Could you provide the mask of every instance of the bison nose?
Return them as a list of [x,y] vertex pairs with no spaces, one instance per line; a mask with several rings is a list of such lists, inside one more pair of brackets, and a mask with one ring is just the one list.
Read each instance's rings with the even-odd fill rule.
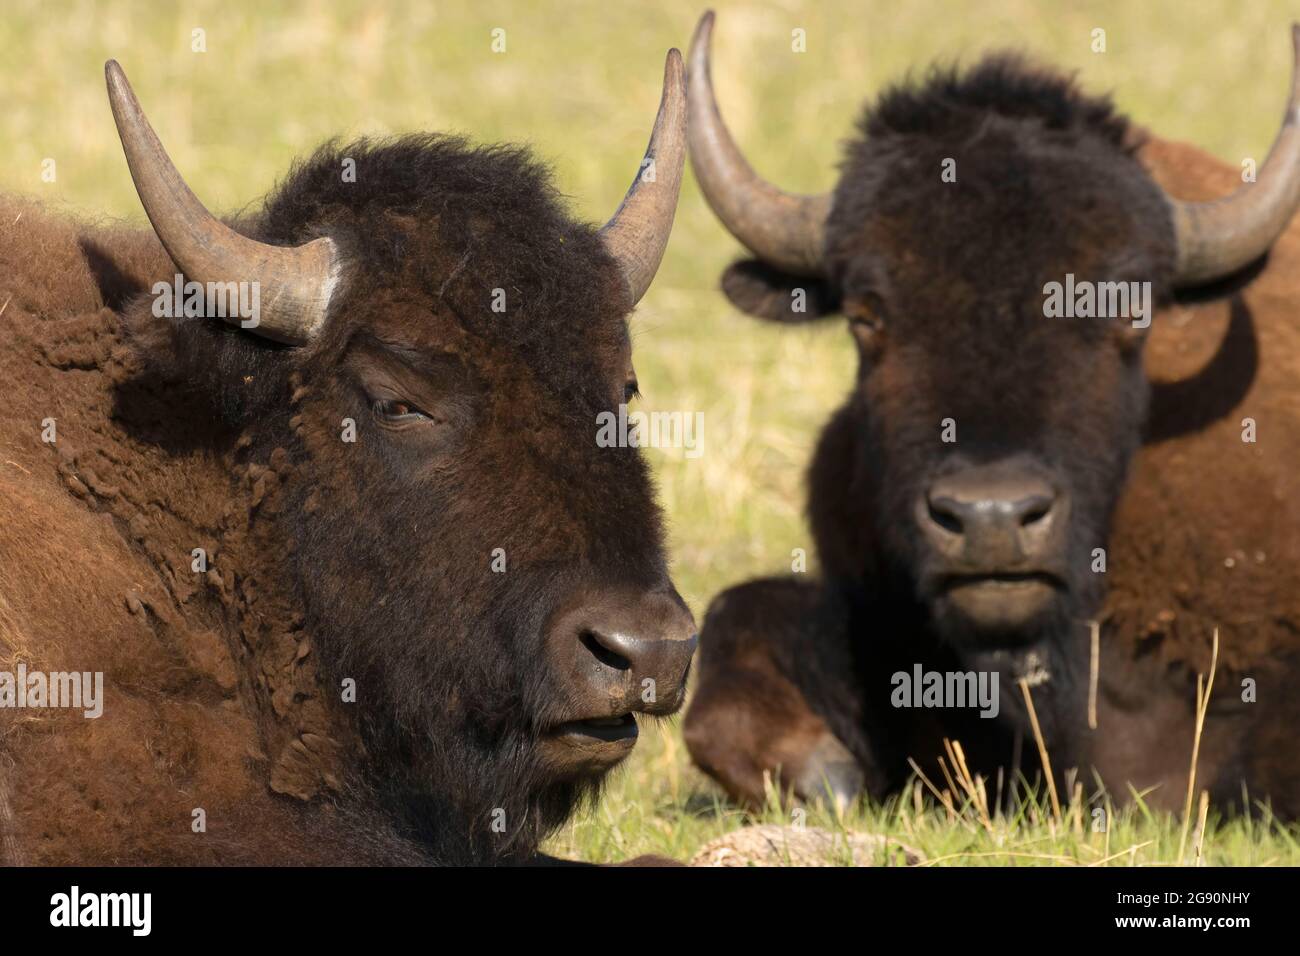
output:
[[937,479],[927,490],[919,516],[926,538],[940,553],[964,566],[964,570],[1016,570],[1028,561],[1047,558],[1058,540],[1065,500],[1047,480],[1022,464],[1007,462],[988,465],[972,466]]
[[691,660],[698,641],[693,617],[674,590],[639,593],[615,591],[591,596],[573,611],[561,616],[552,630],[553,646],[565,647],[572,663],[575,694],[592,713],[586,716],[620,715],[635,711],[661,715],[675,712],[683,702]]

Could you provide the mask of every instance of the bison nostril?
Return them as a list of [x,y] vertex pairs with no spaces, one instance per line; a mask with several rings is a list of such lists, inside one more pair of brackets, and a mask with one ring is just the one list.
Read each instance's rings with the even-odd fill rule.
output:
[[581,634],[579,640],[595,658],[603,664],[615,670],[629,670],[631,666],[631,661],[622,655],[612,650],[601,641],[600,635],[590,630],[584,630]]
[[1033,499],[1025,504],[1021,511],[1020,522],[1021,528],[1028,528],[1050,517],[1055,502],[1053,498],[1041,496]]
[[1047,517],[1051,507],[1045,505],[1033,508],[1023,514],[1021,521],[1022,527],[1027,527],[1036,523]]
[[927,502],[930,520],[936,525],[955,535],[963,535],[964,528],[962,523],[955,511],[948,508],[944,503],[938,502],[930,498]]

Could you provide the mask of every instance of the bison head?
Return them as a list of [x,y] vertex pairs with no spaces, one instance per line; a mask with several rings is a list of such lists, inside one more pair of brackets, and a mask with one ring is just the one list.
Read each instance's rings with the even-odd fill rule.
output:
[[597,418],[636,394],[627,316],[652,280],[670,234],[685,153],[685,70],[675,49],[667,60],[663,97],[645,163],[615,216],[599,231],[569,217],[543,168],[519,148],[469,146],[454,138],[428,136],[324,148],[293,171],[260,213],[232,226],[209,215],[173,167],[116,62],[106,66],[111,104],[137,191],[158,237],[186,279],[200,283],[246,283],[261,290],[258,320],[160,320],[145,301],[129,317],[137,351],[152,366],[188,383],[244,436],[230,454],[286,476],[284,505],[269,519],[288,559],[281,570],[334,687],[355,680],[355,725],[366,756],[352,786],[372,791],[445,860],[525,856],[636,743],[638,715],[667,715],[680,707],[695,641],[694,623],[666,570],[661,519],[647,466],[637,448],[597,446]]
[[[722,286],[735,305],[755,315],[787,322],[838,312],[846,316],[861,359],[855,389],[824,435],[812,474],[813,521],[827,572],[912,604],[952,646],[985,652],[1027,647],[1096,611],[1103,577],[1093,572],[1131,457],[1141,441],[1151,390],[1141,364],[1145,329],[1152,309],[1179,288],[1231,274],[1265,253],[1300,203],[1300,85],[1293,92],[1282,131],[1256,182],[1217,203],[1185,203],[1168,198],[1135,157],[1137,137],[1108,101],[1081,95],[1070,81],[1006,55],[989,58],[964,73],[940,69],[919,85],[893,88],[868,109],[832,195],[795,197],[761,180],[741,156],[720,118],[708,74],[712,14],[704,16],[690,53],[689,138],[693,165],[704,194],[725,226],[757,256],[729,268]],[[1090,287],[1121,307],[1067,319],[1054,309],[1054,290]]]

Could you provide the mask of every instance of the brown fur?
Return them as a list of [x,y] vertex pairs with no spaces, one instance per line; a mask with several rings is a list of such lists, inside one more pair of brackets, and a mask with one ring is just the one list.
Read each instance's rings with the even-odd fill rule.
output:
[[[0,667],[105,671],[106,716],[95,721],[61,710],[1,711],[4,763],[0,770],[11,806],[12,864],[229,860],[226,836],[255,816],[263,833],[276,833],[268,823],[284,813],[263,782],[276,766],[294,767],[291,744],[307,732],[329,735],[319,701],[294,700],[294,685],[314,685],[312,661],[294,662],[297,640],[270,603],[265,636],[256,649],[231,645],[222,619],[239,604],[260,618],[263,605],[235,594],[235,556],[217,546],[224,519],[209,503],[225,498],[229,484],[222,461],[202,447],[178,454],[135,440],[111,425],[115,382],[123,378],[130,359],[122,346],[120,318],[109,308],[82,244],[87,235],[115,249],[114,268],[138,279],[167,271],[171,263],[147,234],[81,229],[31,204],[6,198],[0,205],[0,264],[7,307],[0,319],[0,364],[9,394],[0,411],[0,594],[7,610],[0,636]],[[190,549],[207,545],[218,569],[201,579],[188,570]],[[210,840],[190,833],[191,812],[199,806],[208,812]],[[288,787],[307,796],[320,787],[301,769]],[[49,446],[40,441],[41,421],[56,418],[58,442]],[[285,720],[274,719],[269,697],[291,702]],[[237,858],[257,859],[264,852],[248,845]],[[239,653],[260,665],[240,674]],[[260,726],[277,731],[264,744]]]

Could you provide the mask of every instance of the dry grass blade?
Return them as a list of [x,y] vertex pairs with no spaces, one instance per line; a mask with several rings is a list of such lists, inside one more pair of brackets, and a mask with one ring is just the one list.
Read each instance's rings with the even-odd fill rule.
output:
[[1047,784],[1055,822],[1059,824],[1062,818],[1061,809],[1048,753],[1033,703],[1028,681],[1022,677],[1018,681],[1025,701],[1033,732]]
[[959,742],[944,738],[943,743],[954,769],[959,786],[964,790],[975,808],[981,823],[990,834],[994,832],[987,801],[987,795],[982,780],[972,775],[967,764],[964,753]]
[[1193,839],[1193,848],[1195,866],[1204,866],[1204,844],[1209,805],[1209,791],[1202,791],[1199,803],[1198,821],[1196,830]]
[[1203,680],[1203,675],[1197,674],[1197,700],[1194,736],[1190,769],[1180,837],[1178,858],[1180,864],[1184,862],[1184,853],[1191,819],[1192,803],[1195,791],[1201,739],[1217,666],[1219,646],[1219,631],[1216,627],[1213,633],[1211,664],[1208,680]]
[[1079,865],[1077,860],[1071,857],[1055,854],[1032,853],[1009,850],[970,852],[956,853],[923,861],[917,866],[928,867],[944,862],[962,859],[981,859],[1005,857],[1044,860],[1059,865]]
[[1093,730],[1097,730],[1097,695],[1099,672],[1099,642],[1100,626],[1099,621],[1089,621],[1091,634],[1090,669],[1090,676],[1088,700],[1088,727]]
[[947,810],[951,818],[958,818],[951,800],[946,791],[941,793],[927,777],[913,758],[909,757],[908,763],[918,778],[934,796]]
[[961,791],[949,770],[944,757],[940,756],[937,761],[947,783],[949,791],[956,797]]
[[1135,861],[1137,852],[1145,848],[1154,844],[1155,840],[1149,840],[1141,843],[1132,845],[1116,853],[1104,857],[1087,865],[1091,867],[1096,867],[1103,866],[1115,860],[1126,856],[1130,856],[1131,860]]

